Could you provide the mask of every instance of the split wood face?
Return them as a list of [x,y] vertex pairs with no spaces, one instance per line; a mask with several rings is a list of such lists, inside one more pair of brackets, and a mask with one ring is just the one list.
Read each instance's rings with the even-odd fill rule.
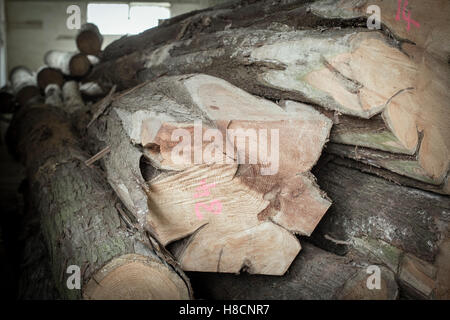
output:
[[[331,203],[319,189],[309,171],[318,159],[331,130],[331,121],[309,106],[288,101],[282,107],[272,102],[251,95],[223,80],[205,75],[188,75],[163,78],[135,89],[115,100],[108,118],[108,136],[112,137],[114,128],[119,124],[127,139],[127,152],[123,144],[111,143],[112,149],[105,162],[110,181],[126,205],[165,245],[180,239],[184,240],[173,244],[173,251],[184,270],[237,273],[244,267],[249,273],[283,275],[302,247],[294,234],[310,235]],[[278,156],[279,163],[277,170],[268,175],[262,174],[262,168],[267,167],[267,158],[258,158],[256,163],[249,163],[253,150],[251,146],[252,136],[246,136],[248,144],[237,144],[230,148],[223,147],[230,139],[230,131],[239,129],[247,133],[265,130],[279,131],[279,141],[271,140],[265,147]],[[136,178],[130,178],[138,163],[121,165],[132,170],[114,169],[123,159],[123,151],[136,162],[144,155],[146,162],[148,187],[144,195],[149,201],[144,203],[136,197]],[[174,151],[181,140],[173,138],[178,129],[185,133],[192,151],[182,164],[173,162]],[[224,161],[201,163],[190,162],[198,151],[202,156],[208,148],[222,155]],[[213,142],[203,136],[209,130],[215,130],[217,139]],[[204,145],[198,146],[194,142],[198,133],[202,136]]]

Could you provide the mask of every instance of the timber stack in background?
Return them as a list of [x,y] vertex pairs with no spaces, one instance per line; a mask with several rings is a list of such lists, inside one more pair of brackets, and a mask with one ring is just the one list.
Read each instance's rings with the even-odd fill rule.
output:
[[[444,0],[416,1],[408,7],[421,27],[407,29],[404,20],[396,20],[397,2],[378,1],[331,0],[278,2],[264,0],[251,2],[237,1],[174,17],[140,34],[120,38],[101,51],[103,38],[94,24],[83,25],[75,41],[79,52],[48,51],[44,59],[45,65],[34,73],[23,66],[12,69],[9,86],[1,89],[2,113],[14,113],[6,141],[11,151],[26,167],[24,227],[21,233],[25,246],[19,296],[26,298],[46,298],[257,299],[450,299],[450,179],[450,122],[449,97],[450,73],[449,2]],[[279,165],[273,174],[261,174],[270,162],[270,155],[251,162],[251,145],[227,149],[232,129],[279,131]],[[189,147],[199,134],[205,145],[192,145],[195,153],[215,155],[213,162],[198,162],[190,157],[175,162],[172,156],[178,144],[171,139],[181,130],[188,133]],[[69,264],[82,267],[82,291],[66,290],[64,274]],[[382,13],[382,29],[370,30],[366,27],[368,5],[379,5]],[[372,290],[367,287],[368,267],[375,265],[381,269],[380,289]],[[266,138],[268,151],[275,140]]]

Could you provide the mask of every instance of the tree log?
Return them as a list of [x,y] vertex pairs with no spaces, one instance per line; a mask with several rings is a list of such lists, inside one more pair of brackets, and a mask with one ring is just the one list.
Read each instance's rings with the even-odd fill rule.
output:
[[431,179],[420,165],[416,157],[408,155],[390,153],[367,148],[331,143],[327,145],[327,152],[333,154],[355,160],[377,167],[384,168],[395,173],[429,184],[440,187],[441,193],[448,193],[448,187],[446,184],[449,176],[445,176],[440,179]]
[[[18,154],[26,167],[31,189],[32,202],[41,217],[42,230],[50,256],[53,278],[60,294],[64,298],[107,299],[188,299],[191,295],[189,283],[175,263],[157,242],[138,230],[129,219],[117,198],[109,187],[98,169],[90,168],[84,165],[89,156],[80,149],[78,137],[73,131],[71,121],[61,109],[39,104],[23,109],[15,118],[11,128],[12,132],[11,136],[16,138]],[[79,266],[81,273],[82,290],[69,290],[64,277],[69,265]]]
[[91,64],[88,58],[85,54],[74,52],[67,52],[55,50],[50,50],[52,51],[47,52],[44,58],[45,63],[49,66],[53,68],[59,69],[63,74],[72,76],[77,77],[82,77],[86,75],[90,70]]
[[19,105],[23,106],[30,102],[34,101],[40,97],[40,92],[37,86],[35,75],[27,68],[22,66],[18,66],[13,69],[10,73],[10,79],[12,90],[19,104]]
[[233,299],[268,300],[328,300],[332,299],[345,300],[361,300],[365,299],[376,300],[396,299],[398,295],[398,289],[393,273],[387,268],[380,266],[381,285],[379,289],[370,290],[367,286],[367,280],[370,275],[366,272],[368,264],[362,260],[353,260],[348,257],[341,257],[322,250],[304,241],[302,251],[294,261],[286,275],[282,277],[243,274],[239,275],[204,273],[188,273],[199,298],[226,300]]
[[[20,261],[20,271],[19,280],[18,299],[23,300],[50,300],[61,299],[51,273],[50,259],[40,227],[40,216],[32,209],[26,213],[21,232],[21,242],[23,245],[22,255]],[[25,196],[25,201],[31,200]]]
[[402,289],[410,293],[409,285],[419,292],[421,298],[443,298],[448,295],[449,283],[445,272],[449,269],[450,263],[448,256],[450,198],[448,197],[398,185],[372,175],[360,172],[359,170],[339,165],[332,160],[326,164],[319,167],[317,175],[319,184],[333,200],[333,204],[325,217],[319,224],[313,235],[314,242],[321,247],[339,254],[344,254],[351,250],[359,251],[373,260],[385,265],[398,275],[401,284],[406,282],[408,286],[402,285]]
[[79,51],[87,55],[99,55],[103,41],[103,38],[99,31],[98,27],[94,24],[90,23],[87,23],[82,25],[77,35],[76,40],[76,44]]
[[[110,48],[109,60],[98,65],[86,81],[96,82],[106,90],[114,84],[118,85],[119,90],[133,86],[140,82],[166,75],[200,72],[220,77],[249,92],[274,99],[289,99],[317,104],[322,107],[362,118],[371,118],[381,113],[386,132],[390,130],[392,142],[370,141],[384,149],[388,146],[408,154],[417,154],[419,164],[430,179],[441,181],[446,177],[450,167],[450,115],[447,111],[446,103],[450,98],[448,90],[442,89],[450,86],[450,67],[439,52],[445,55],[448,41],[434,41],[431,47],[411,44],[402,28],[395,24],[392,28],[372,31],[358,27],[365,26],[366,13],[356,9],[356,1],[331,1],[315,1],[307,4],[291,3],[269,12],[262,9],[264,2],[258,2],[252,6],[256,13],[251,14],[246,6],[229,13],[231,26],[236,22],[232,17],[243,15],[243,24],[236,24],[242,28],[230,30],[220,24],[224,19],[221,9],[207,11],[162,25],[160,32],[187,24],[204,21],[203,28],[217,31],[200,33],[201,27],[194,28],[194,35],[171,38],[164,44],[153,38],[159,33],[155,30],[135,37],[125,38]],[[449,9],[444,0],[436,0],[436,6],[431,7],[423,2],[415,5],[416,11],[427,10],[437,15],[438,21],[429,22],[430,26],[417,30],[421,35],[411,39],[425,39],[432,31],[439,40],[449,24],[440,11]],[[123,49],[128,43],[135,51]],[[351,5],[355,6],[354,11],[347,12]],[[391,4],[383,7],[390,10]],[[263,22],[255,17],[265,18]],[[143,43],[135,45],[138,39]],[[115,49],[120,53],[112,54]]]
[[55,84],[61,87],[62,87],[63,83],[64,83],[64,79],[63,75],[59,69],[51,68],[46,66],[42,66],[37,73],[37,83],[40,89],[43,90],[50,84]]
[[[329,200],[321,193],[309,171],[318,159],[329,133],[331,121],[307,105],[286,101],[283,108],[269,101],[255,97],[220,79],[204,75],[187,75],[163,78],[132,89],[113,98],[111,109],[97,119],[89,129],[93,141],[92,152],[97,152],[108,146],[112,149],[103,159],[109,182],[130,211],[134,213],[140,224],[159,238],[163,245],[185,238],[173,251],[185,270],[224,272],[237,272],[245,267],[251,273],[282,275],[300,250],[300,245],[292,233],[310,235],[330,204]],[[251,132],[279,130],[279,143],[271,136],[268,147],[272,155],[279,154],[279,166],[276,172],[264,176],[263,169],[275,161],[259,157],[256,162],[248,161],[256,154],[255,146],[238,144],[228,149],[228,141],[232,139],[231,130],[245,129],[252,142]],[[174,140],[173,134],[183,128],[187,134],[182,141],[192,147],[178,163],[174,161],[173,153],[179,143],[179,137]],[[198,208],[197,190],[211,186],[211,191],[206,192],[204,207]],[[217,214],[208,214],[206,201],[220,202],[221,210],[212,210]],[[196,161],[196,152],[202,154],[219,156],[208,161],[205,156]],[[202,136],[215,128],[213,139]],[[203,143],[196,143],[198,133]]]

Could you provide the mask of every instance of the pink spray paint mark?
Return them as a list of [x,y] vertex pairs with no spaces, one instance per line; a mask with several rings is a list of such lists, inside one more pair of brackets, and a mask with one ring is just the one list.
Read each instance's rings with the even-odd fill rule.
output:
[[[209,204],[204,202],[199,202],[195,204],[195,212],[198,219],[201,220],[203,219],[203,216],[200,210],[200,208],[202,208],[209,212],[211,212],[214,214],[220,214],[222,210],[222,205],[219,199],[213,199]],[[201,182],[201,186],[197,187],[196,190],[201,192],[199,193],[194,194],[194,198],[196,198],[205,197],[210,195],[210,189],[215,187],[214,183],[210,184],[206,184],[206,180],[204,178]]]
[[202,185],[196,188],[197,191],[202,191],[202,193],[196,193],[194,196],[194,198],[204,197],[205,196],[209,196],[210,194],[210,193],[209,189],[215,187],[215,184],[206,184],[206,180],[204,178],[201,182]]
[[[411,23],[415,25],[418,28],[420,28],[420,24],[416,21],[412,19],[411,18],[411,12],[408,12],[408,16],[406,16],[406,8],[408,5],[408,0],[405,0],[403,7],[402,16],[403,20],[408,22],[407,27],[407,31],[411,30],[410,29]],[[398,0],[398,7],[396,17],[395,19],[398,21],[400,20],[400,16],[402,0]]]

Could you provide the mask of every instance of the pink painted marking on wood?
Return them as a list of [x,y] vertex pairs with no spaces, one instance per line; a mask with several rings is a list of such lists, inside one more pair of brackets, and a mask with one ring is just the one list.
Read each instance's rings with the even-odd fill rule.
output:
[[[410,29],[411,23],[415,25],[418,28],[420,28],[420,24],[416,21],[412,19],[411,18],[411,12],[408,12],[408,16],[407,17],[405,13],[407,9],[406,8],[408,5],[408,0],[405,0],[404,4],[403,2],[403,7],[402,16],[403,20],[408,22],[407,27],[408,32]],[[398,0],[398,7],[396,17],[395,19],[398,21],[400,20],[401,5],[403,0]]]
[[222,205],[220,201],[221,200],[215,199],[208,204],[209,203],[200,202],[195,204],[195,209],[196,215],[199,220],[203,220],[203,216],[200,210],[201,207],[205,209],[206,211],[211,212],[214,214],[220,214],[222,210]]
[[194,198],[204,197],[205,196],[209,196],[210,194],[210,193],[209,189],[215,187],[215,183],[210,184],[206,184],[206,180],[204,178],[201,182],[202,185],[196,188],[197,191],[202,191],[202,193],[196,193],[194,196]]
[[[214,214],[220,214],[222,210],[222,203],[217,199],[213,199],[210,203],[200,202],[196,203],[195,206],[195,212],[198,219],[201,220],[203,219],[203,216],[200,210],[200,208],[202,208],[209,212],[211,212]],[[206,184],[206,179],[201,180],[201,186],[197,187],[196,190],[201,192],[199,193],[194,194],[194,198],[196,198],[205,197],[210,195],[210,189],[215,187],[215,183],[210,184]]]

